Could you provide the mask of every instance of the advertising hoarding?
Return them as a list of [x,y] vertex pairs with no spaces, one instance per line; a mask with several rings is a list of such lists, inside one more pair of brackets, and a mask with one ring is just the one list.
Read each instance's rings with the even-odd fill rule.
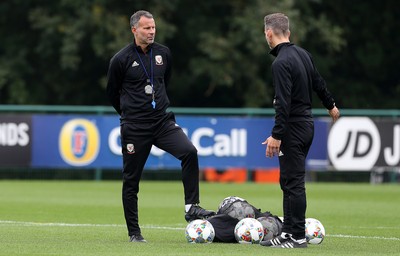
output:
[[[120,169],[122,165],[119,119],[116,115],[32,115],[34,142],[32,148],[32,167],[41,168],[45,167],[60,168],[72,167],[87,168]],[[265,145],[261,144],[270,134],[273,124],[273,118],[253,117],[223,117],[201,116],[178,116],[176,118],[178,123],[198,150],[200,168],[211,167],[222,169],[233,167],[243,167],[248,169],[261,168],[278,168],[278,158],[265,158]],[[309,168],[320,168],[327,164],[327,149],[326,145],[329,123],[322,120],[316,120],[314,142],[307,161]],[[180,162],[169,154],[157,148],[153,147],[146,165],[146,169],[180,169]]]
[[32,128],[31,120],[31,116],[25,115],[0,115],[0,166],[5,167],[29,167],[31,162]]

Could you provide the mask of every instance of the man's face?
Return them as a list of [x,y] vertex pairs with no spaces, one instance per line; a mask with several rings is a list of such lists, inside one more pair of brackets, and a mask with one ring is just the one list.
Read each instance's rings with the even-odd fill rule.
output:
[[148,45],[154,42],[156,30],[155,26],[155,22],[153,18],[148,18],[144,16],[142,16],[139,21],[137,25],[137,27],[132,27],[132,33],[134,34],[137,46],[138,45]]

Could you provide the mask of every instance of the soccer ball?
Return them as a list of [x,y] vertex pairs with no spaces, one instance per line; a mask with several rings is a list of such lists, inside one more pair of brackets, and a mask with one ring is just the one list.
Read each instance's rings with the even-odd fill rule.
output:
[[186,238],[189,243],[212,243],[213,240],[215,236],[215,232],[213,227],[211,223],[209,221],[201,219],[197,219],[192,221],[187,225],[185,232]]
[[312,218],[306,218],[305,227],[306,239],[309,244],[320,244],[324,240],[325,234],[325,229],[321,222],[319,220]]
[[262,224],[264,230],[264,234],[263,241],[271,240],[280,234],[280,231],[278,225],[273,217],[260,217],[256,219]]
[[235,237],[238,243],[245,244],[259,244],[261,240],[262,241],[264,234],[264,230],[262,225],[257,219],[251,218],[244,218],[238,222],[235,227],[234,231]]

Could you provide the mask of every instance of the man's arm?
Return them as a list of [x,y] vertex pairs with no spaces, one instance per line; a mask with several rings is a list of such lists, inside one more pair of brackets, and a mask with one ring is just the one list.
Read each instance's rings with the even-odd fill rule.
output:
[[171,76],[172,66],[172,55],[169,48],[167,48],[166,54],[167,62],[166,60],[167,64],[166,71],[164,77],[165,86],[166,88],[170,85],[169,84]]
[[313,89],[316,93],[324,106],[326,109],[331,110],[335,105],[335,101],[331,93],[328,91],[327,86],[325,81],[319,73],[317,69],[314,67],[313,81],[312,82]]
[[275,123],[271,133],[274,139],[281,140],[285,133],[290,111],[291,105],[291,94],[292,84],[290,74],[284,62],[280,61],[281,62],[275,62],[272,67],[273,82],[275,89],[274,107],[275,111]]
[[107,75],[108,79],[106,91],[106,93],[111,104],[120,116],[121,115],[120,100],[120,94],[123,77],[122,72],[122,68],[117,58],[113,57],[110,62],[108,73]]
[[[327,86],[325,81],[319,73],[315,66],[314,67],[313,79],[312,83],[313,89],[317,94],[322,103],[327,110],[332,119],[333,123],[334,121],[335,123],[340,116],[340,112],[335,103],[335,101],[331,93],[328,91]],[[312,62],[312,59],[310,55],[311,60]]]

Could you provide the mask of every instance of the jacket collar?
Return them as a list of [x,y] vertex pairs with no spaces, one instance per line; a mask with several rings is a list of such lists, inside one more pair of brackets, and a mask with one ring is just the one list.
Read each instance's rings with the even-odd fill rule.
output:
[[283,42],[285,43],[281,43],[275,46],[275,47],[268,53],[276,57],[281,49],[285,48],[294,44],[289,42]]
[[[142,48],[136,44],[135,40],[133,40],[133,44],[132,44],[134,48],[135,48],[139,51],[137,52],[142,52],[143,54]],[[147,46],[147,52],[149,52],[152,48],[154,43],[150,44]]]

